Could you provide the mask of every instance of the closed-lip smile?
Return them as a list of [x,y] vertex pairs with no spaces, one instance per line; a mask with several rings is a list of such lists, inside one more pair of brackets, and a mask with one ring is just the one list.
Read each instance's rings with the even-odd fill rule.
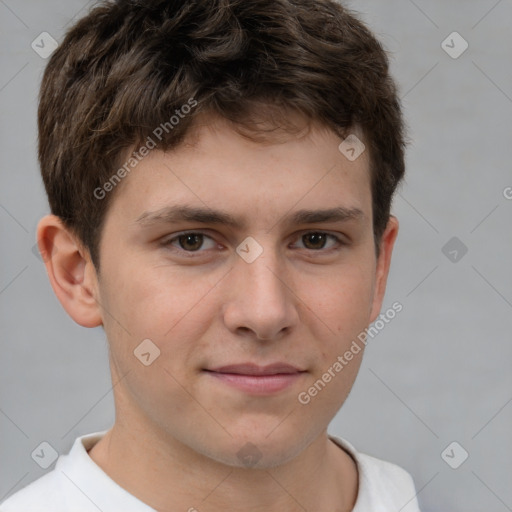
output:
[[267,395],[276,393],[289,387],[307,372],[287,363],[278,362],[263,366],[252,363],[231,364],[212,368],[204,369],[207,373],[223,383],[247,393],[255,395]]

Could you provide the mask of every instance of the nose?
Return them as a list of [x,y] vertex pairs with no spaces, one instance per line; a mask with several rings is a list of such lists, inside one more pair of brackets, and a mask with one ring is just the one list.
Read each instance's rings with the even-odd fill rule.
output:
[[294,294],[292,279],[277,255],[267,250],[251,263],[248,263],[241,258],[236,261],[234,267],[229,274],[226,282],[228,299],[224,304],[223,313],[225,325],[234,333],[240,335],[251,336],[259,340],[274,341],[291,331],[298,321],[297,303],[298,299]]

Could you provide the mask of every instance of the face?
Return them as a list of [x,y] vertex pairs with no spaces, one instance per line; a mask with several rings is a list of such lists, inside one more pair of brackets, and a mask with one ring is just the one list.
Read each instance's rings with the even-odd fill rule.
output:
[[135,418],[156,432],[210,458],[234,466],[244,465],[244,450],[257,450],[261,465],[270,467],[292,458],[324,431],[346,398],[356,377],[363,349],[339,369],[340,359],[380,310],[388,263],[376,260],[372,226],[372,205],[367,151],[351,162],[338,149],[341,140],[333,133],[314,126],[305,137],[280,137],[279,143],[263,144],[243,139],[224,122],[219,120],[198,127],[194,139],[167,153],[154,150],[136,166],[124,180],[108,212],[100,246],[101,269],[96,292],[111,351],[111,364],[115,382],[122,379],[115,388],[118,418]]

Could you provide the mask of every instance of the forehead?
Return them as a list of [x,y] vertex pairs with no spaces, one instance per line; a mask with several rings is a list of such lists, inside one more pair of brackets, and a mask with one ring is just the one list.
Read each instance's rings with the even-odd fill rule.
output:
[[[178,147],[165,152],[155,149],[142,159],[124,180],[114,202],[134,221],[149,222],[170,207],[187,205],[198,210],[214,209],[227,215],[231,212],[231,221],[246,222],[247,218],[264,213],[276,217],[292,210],[302,210],[302,219],[306,219],[305,211],[319,208],[345,210],[338,215],[355,216],[357,209],[363,217],[370,215],[371,198],[368,151],[364,152],[352,162],[340,148],[343,139],[328,129],[314,124],[300,134],[281,132],[266,136],[264,141],[248,139],[236,131],[231,124],[219,118],[198,123],[193,131]],[[358,128],[350,132],[362,142],[364,138]]]

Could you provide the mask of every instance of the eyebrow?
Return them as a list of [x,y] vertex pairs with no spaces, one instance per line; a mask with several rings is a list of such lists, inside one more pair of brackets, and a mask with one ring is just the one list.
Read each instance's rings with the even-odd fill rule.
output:
[[[197,223],[206,224],[222,225],[237,229],[241,229],[245,228],[246,224],[243,220],[223,211],[206,208],[183,205],[176,205],[163,208],[156,211],[145,211],[136,219],[135,224],[145,227],[161,224],[169,224],[186,221]],[[309,209],[303,209],[285,217],[285,224],[307,224],[331,222],[344,222],[352,220],[360,220],[364,218],[364,214],[362,210],[357,208],[340,207],[313,210]]]

